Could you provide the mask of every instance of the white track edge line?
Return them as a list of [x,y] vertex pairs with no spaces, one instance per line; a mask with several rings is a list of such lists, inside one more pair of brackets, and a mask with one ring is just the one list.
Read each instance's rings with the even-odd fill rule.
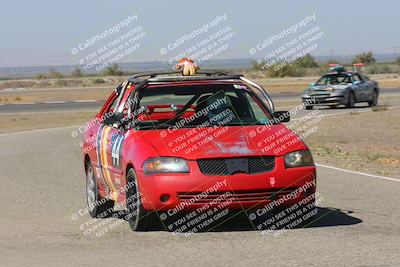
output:
[[340,168],[327,165],[320,164],[316,163],[315,165],[319,167],[327,168],[344,172],[352,173],[365,176],[372,177],[374,178],[388,180],[393,181],[400,182],[400,179],[393,178],[389,177],[382,176],[370,174],[361,172],[348,170]]

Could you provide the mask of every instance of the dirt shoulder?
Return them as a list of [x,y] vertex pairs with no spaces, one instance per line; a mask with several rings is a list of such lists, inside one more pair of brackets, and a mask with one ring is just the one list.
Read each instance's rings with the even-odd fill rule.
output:
[[26,79],[4,80],[0,80],[0,89],[19,88],[39,89],[44,88],[65,88],[63,87],[71,88],[76,87],[83,88],[87,87],[108,86],[116,87],[119,84],[126,80],[127,76],[106,76],[108,77],[100,76],[87,76],[89,77],[71,78],[45,79]]
[[62,127],[77,125],[82,125],[88,121],[95,116],[95,112],[64,112],[62,113],[48,113],[26,114],[4,115],[0,115],[0,134],[9,133],[32,130],[39,129]]
[[62,88],[40,89],[20,90],[8,91],[0,93],[0,104],[13,104],[30,103],[52,101],[63,101],[86,100],[106,100],[114,88],[110,86],[106,87],[102,86],[103,87],[77,88]]
[[317,131],[307,137],[305,141],[310,146],[316,162],[333,166],[341,167],[347,169],[393,177],[400,177],[400,124],[398,119],[400,116],[400,109],[390,109],[381,111],[371,112],[353,113],[346,115],[323,117],[318,124]]

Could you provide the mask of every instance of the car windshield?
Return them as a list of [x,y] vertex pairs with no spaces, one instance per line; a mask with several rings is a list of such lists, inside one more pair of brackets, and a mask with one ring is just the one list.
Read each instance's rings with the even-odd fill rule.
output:
[[138,108],[134,113],[135,124],[139,129],[154,128],[169,128],[167,127],[182,128],[224,126],[266,124],[270,123],[272,117],[270,113],[255,94],[247,89],[246,85],[240,84],[204,84],[200,85],[161,86],[144,88],[139,94],[139,103]]
[[325,75],[318,80],[316,84],[317,85],[327,85],[344,84],[351,83],[351,79],[350,75],[344,74],[328,74],[330,75]]

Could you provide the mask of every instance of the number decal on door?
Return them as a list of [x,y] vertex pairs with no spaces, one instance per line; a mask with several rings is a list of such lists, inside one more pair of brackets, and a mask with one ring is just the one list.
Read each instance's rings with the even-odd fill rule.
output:
[[119,168],[120,166],[120,164],[121,150],[124,137],[118,134],[116,134],[112,136],[111,142],[111,146],[112,150],[111,152],[112,162],[113,166]]

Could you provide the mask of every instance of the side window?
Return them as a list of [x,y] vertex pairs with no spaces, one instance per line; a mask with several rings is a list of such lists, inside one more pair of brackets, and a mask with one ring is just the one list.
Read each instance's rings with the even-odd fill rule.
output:
[[322,85],[326,85],[328,82],[328,77],[326,76],[322,77],[317,83],[317,84]]
[[347,75],[346,76],[342,76],[339,82],[340,83],[351,83],[351,77]]
[[128,122],[127,117],[128,119],[128,109],[125,105],[127,99],[133,89],[130,83],[126,91],[122,91],[124,84],[122,84],[114,90],[112,94],[107,101],[107,102],[103,108],[101,115],[106,115],[104,120],[102,123],[110,126],[117,127],[122,130]]
[[359,75],[358,74],[354,74],[353,77],[353,81],[360,81],[361,83],[361,79]]
[[111,112],[115,112],[116,108],[116,106],[120,97],[119,97],[121,93],[123,83],[115,89],[114,90],[111,95],[107,100],[106,103],[108,103],[108,105],[104,111],[104,113]]
[[118,97],[117,96],[116,92],[114,91],[109,98],[108,98],[106,103],[101,111],[101,112],[97,115],[104,119],[102,122],[103,124],[110,125],[115,122],[114,116],[112,115],[115,109]]
[[118,98],[116,94],[113,101],[106,111],[107,112],[114,112],[114,111],[116,107],[117,102],[118,102],[117,100]]

